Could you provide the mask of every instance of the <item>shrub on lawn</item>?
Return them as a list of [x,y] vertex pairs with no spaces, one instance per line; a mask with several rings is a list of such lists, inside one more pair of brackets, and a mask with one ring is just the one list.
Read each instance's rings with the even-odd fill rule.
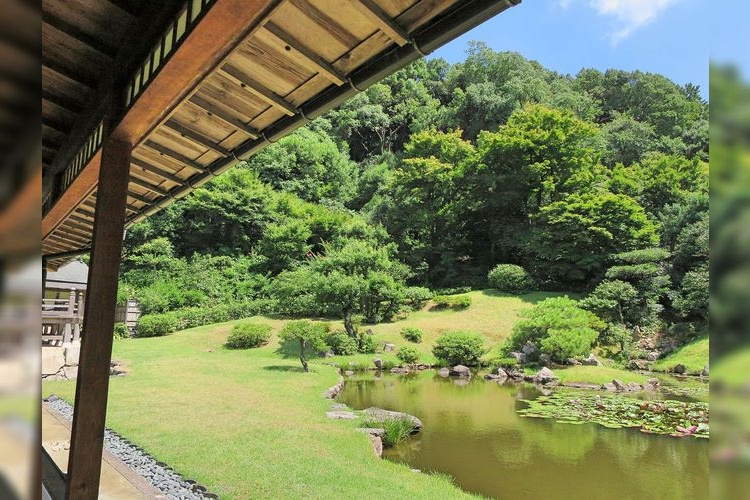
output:
[[357,348],[360,353],[367,354],[371,354],[376,352],[376,346],[375,341],[373,336],[365,333],[359,333],[357,339]]
[[459,310],[468,308],[471,304],[471,296],[467,295],[438,295],[433,298],[434,304],[433,309],[439,310],[444,309],[450,309]]
[[123,322],[118,322],[114,324],[113,334],[113,338],[117,340],[121,339],[125,339],[130,337],[130,333],[127,325]]
[[436,343],[432,350],[434,356],[439,360],[449,365],[453,365],[460,364],[468,366],[476,366],[480,364],[480,359],[487,351],[484,345],[484,339],[480,334],[468,331],[458,330],[445,333],[437,339]]
[[411,310],[418,311],[424,307],[429,300],[433,298],[433,294],[431,290],[425,287],[409,287],[405,289],[405,301]]
[[530,275],[523,267],[512,264],[499,264],[489,272],[488,279],[490,286],[501,291],[516,294],[520,294],[527,293],[533,285],[533,281]]
[[247,321],[236,324],[233,328],[231,333],[226,342],[226,347],[234,349],[247,349],[260,347],[268,343],[272,329],[269,325],[259,324]]
[[136,337],[153,337],[164,336],[177,330],[177,321],[174,315],[170,313],[166,313],[162,314],[149,314],[141,316],[138,320],[136,328]]
[[352,355],[357,353],[358,349],[358,345],[357,341],[342,330],[337,330],[326,336],[325,342],[333,353],[337,355]]
[[415,348],[411,346],[403,346],[397,351],[396,357],[403,363],[409,365],[416,363],[419,359],[420,355],[419,351]]
[[407,327],[402,329],[401,336],[406,340],[413,343],[420,343],[422,340],[422,332],[419,328],[411,327]]

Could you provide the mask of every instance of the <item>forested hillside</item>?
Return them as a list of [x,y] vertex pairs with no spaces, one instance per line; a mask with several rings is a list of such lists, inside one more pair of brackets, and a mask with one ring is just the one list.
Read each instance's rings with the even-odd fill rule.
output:
[[500,264],[520,265],[530,274],[533,288],[589,294],[582,304],[609,325],[610,338],[622,329],[649,328],[673,332],[700,331],[708,318],[708,108],[694,85],[679,86],[661,75],[628,71],[583,69],[575,76],[560,75],[514,53],[497,53],[480,44],[473,44],[464,63],[451,65],[439,59],[418,62],[375,85],[127,232],[120,294],[138,297],[146,314],[181,310],[182,327],[202,322],[197,317],[221,320],[266,310],[295,316],[320,315],[343,319],[347,333],[354,337],[358,320],[374,324],[422,306],[438,290],[488,287],[488,272]]

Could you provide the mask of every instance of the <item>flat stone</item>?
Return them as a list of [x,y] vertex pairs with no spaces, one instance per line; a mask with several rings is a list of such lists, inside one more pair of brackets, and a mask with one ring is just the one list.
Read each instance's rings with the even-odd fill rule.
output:
[[349,409],[347,405],[342,403],[335,403],[331,405],[331,410],[343,410],[348,411]]
[[344,373],[344,375],[348,376],[352,376],[356,373],[354,371],[350,370],[346,370]]
[[649,378],[646,383],[655,387],[659,387],[661,384],[661,383],[659,379],[654,377],[655,378]]
[[584,360],[582,362],[583,365],[594,366],[601,366],[602,364],[596,357],[593,353],[589,353],[591,354]]
[[597,390],[602,388],[602,386],[598,384],[586,383],[570,382],[561,384],[566,387],[576,388],[581,389],[586,389]]
[[409,374],[410,372],[411,371],[407,368],[403,367],[395,367],[390,370],[390,373],[395,374]]
[[364,409],[363,413],[370,421],[377,422],[383,422],[390,419],[405,419],[411,422],[415,429],[421,429],[423,425],[422,421],[417,417],[401,412],[387,410],[375,407]]
[[356,428],[355,431],[365,433],[369,435],[374,436],[382,437],[385,433],[385,429],[379,428],[363,427],[359,427],[361,428]]
[[543,384],[544,385],[549,384],[553,382],[557,382],[558,378],[549,368],[544,367],[534,376],[533,380],[534,382]]
[[394,351],[396,346],[392,343],[385,343],[383,351],[386,352],[390,352]]
[[374,453],[380,458],[382,457],[383,449],[383,443],[381,437],[377,436],[372,436],[373,435],[370,436],[373,448]]
[[608,391],[615,392],[617,391],[617,387],[612,383],[604,383],[606,384],[602,384],[601,388]]
[[339,410],[337,411],[332,411],[326,412],[327,417],[333,419],[350,420],[354,420],[358,418],[356,414],[350,411],[345,411]]
[[629,382],[627,385],[629,391],[634,392],[638,392],[642,390],[642,389],[641,385],[635,382]]

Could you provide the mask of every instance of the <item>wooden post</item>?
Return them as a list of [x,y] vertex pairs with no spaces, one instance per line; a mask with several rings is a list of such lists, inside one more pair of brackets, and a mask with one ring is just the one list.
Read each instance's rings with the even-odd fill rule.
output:
[[93,500],[98,499],[109,380],[117,286],[125,218],[126,197],[132,147],[131,143],[111,138],[104,143],[99,178],[84,318],[86,333],[82,339],[77,380],[68,467],[67,500]]
[[76,311],[74,320],[73,333],[73,344],[77,343],[80,339],[80,336],[83,318],[85,310],[84,301],[84,291],[78,293],[78,299],[76,307]]
[[63,346],[69,346],[72,341],[73,331],[75,320],[76,293],[75,289],[71,288],[69,294],[67,312],[66,316],[67,320],[64,325]]

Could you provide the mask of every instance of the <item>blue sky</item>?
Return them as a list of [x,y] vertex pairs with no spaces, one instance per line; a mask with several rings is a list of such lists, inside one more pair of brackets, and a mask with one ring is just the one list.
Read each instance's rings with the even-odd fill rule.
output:
[[[500,14],[435,52],[434,56],[453,62],[464,60],[467,43],[472,40],[482,41],[497,51],[516,51],[554,71],[575,75],[582,67],[593,67],[603,70],[612,68],[660,73],[680,84],[693,83],[700,86],[703,97],[708,97],[708,66],[711,23],[707,22],[711,15],[709,0],[524,0],[521,4]],[[739,57],[746,44],[740,50],[729,44],[720,50],[728,55],[722,59]],[[733,18],[737,24],[748,21],[747,15]]]

